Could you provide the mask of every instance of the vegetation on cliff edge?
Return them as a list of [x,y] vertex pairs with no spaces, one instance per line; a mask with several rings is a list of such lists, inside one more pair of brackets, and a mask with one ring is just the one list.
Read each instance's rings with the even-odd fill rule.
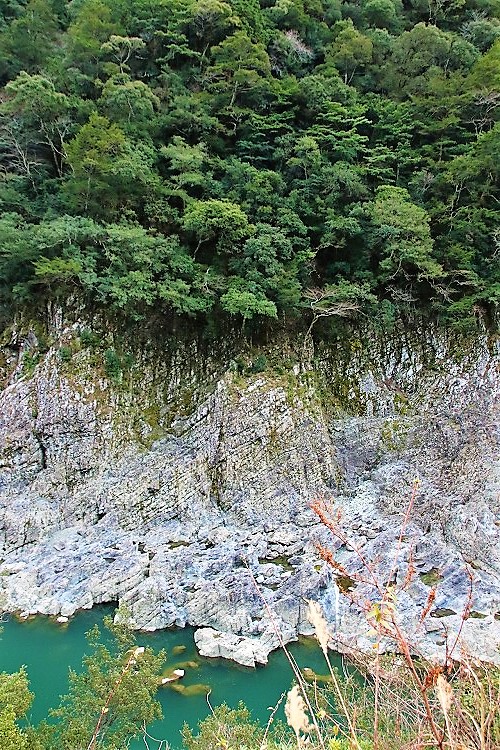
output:
[[499,199],[500,7],[498,0],[364,0],[360,2],[281,0],[9,0],[0,9],[0,303],[9,310],[71,295],[133,318],[188,316],[199,322],[229,320],[259,324],[304,316],[365,314],[389,322],[397,314],[421,309],[465,327],[482,314],[493,318],[500,294],[498,203]]

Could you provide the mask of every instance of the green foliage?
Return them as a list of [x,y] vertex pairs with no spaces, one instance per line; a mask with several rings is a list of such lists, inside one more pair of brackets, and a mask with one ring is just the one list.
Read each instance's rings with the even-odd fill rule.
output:
[[96,348],[100,346],[101,341],[98,335],[92,331],[87,329],[83,329],[79,335],[80,343],[83,348]]
[[266,371],[268,366],[268,362],[267,357],[263,354],[259,354],[252,362],[250,366],[249,371],[253,374],[260,373]]
[[343,75],[345,84],[350,83],[357,70],[371,61],[373,50],[373,44],[369,37],[363,34],[354,27],[353,23],[350,20],[346,22],[338,22],[333,29],[335,35],[335,39],[326,57],[327,61],[331,60]]
[[73,352],[72,352],[71,348],[65,346],[61,346],[58,352],[60,360],[65,363],[69,362],[72,358],[72,356]]
[[116,218],[127,209],[133,210],[139,203],[154,177],[151,172],[152,154],[147,145],[137,145],[133,147],[119,127],[105,118],[93,113],[86,124],[81,127],[74,139],[67,144],[66,153],[71,173],[65,181],[63,189],[67,197],[68,206],[77,213],[110,220]]
[[92,746],[96,750],[119,750],[128,745],[131,739],[141,735],[144,725],[161,718],[161,708],[155,697],[165,659],[164,651],[156,654],[149,648],[137,648],[134,634],[126,626],[113,624],[110,618],[105,618],[105,626],[109,632],[105,638],[96,625],[87,635],[90,653],[83,658],[83,669],[79,673],[69,670],[69,693],[61,697],[60,706],[51,712],[50,723],[44,720],[36,727],[28,723],[26,718],[34,696],[29,690],[27,673],[24,667],[14,674],[0,673],[0,747],[4,750],[84,750]]
[[269,58],[263,44],[254,44],[244,31],[239,31],[234,34],[212,49],[213,63],[207,70],[207,77],[208,81],[207,90],[213,96],[213,105],[222,110],[231,110],[237,105],[254,106],[259,110],[272,90],[270,77],[271,69]]
[[198,734],[195,735],[186,724],[182,731],[183,744],[187,750],[207,750],[207,748],[230,748],[251,749],[260,747],[263,735],[263,730],[258,723],[251,720],[250,713],[242,702],[237,709],[231,709],[225,704],[218,706],[208,718],[199,723]]
[[101,95],[98,103],[99,108],[110,121],[119,124],[124,133],[134,138],[147,140],[151,126],[154,121],[155,112],[160,103],[158,98],[147,85],[140,81],[132,80],[128,74],[120,73],[109,78],[103,86]]
[[28,376],[31,376],[33,373],[40,360],[40,353],[36,351],[34,352],[27,351],[23,355],[22,363],[23,369],[23,373]]
[[443,276],[443,268],[433,257],[433,243],[430,231],[430,220],[423,209],[411,202],[408,190],[384,185],[377,190],[376,198],[371,207],[371,218],[374,228],[375,243],[380,248],[381,258],[379,266],[381,280],[398,282],[404,279],[405,283],[414,279],[418,282],[425,280],[429,282],[439,279]]
[[68,57],[66,61],[69,66],[77,70],[82,84],[87,85],[91,76],[95,76],[98,70],[99,63],[106,54],[107,49],[102,49],[102,45],[106,43],[113,34],[119,34],[121,29],[113,19],[110,7],[100,0],[85,0],[79,4],[73,21],[67,30]]
[[206,201],[194,201],[188,206],[184,215],[183,228],[187,231],[193,233],[197,241],[197,251],[203,243],[211,242],[218,253],[235,252],[239,243],[251,234],[253,230],[245,214],[237,204],[213,199]]
[[28,688],[28,679],[24,666],[17,672],[12,674],[0,673],[0,747],[4,750],[27,750],[27,740],[24,732],[17,723],[19,719],[25,717],[34,697]]
[[363,311],[388,324],[409,307],[432,311],[459,326],[473,326],[477,315],[495,318],[500,280],[498,238],[498,112],[500,25],[497,0],[475,2],[424,0],[363,0],[359,2],[284,0],[162,0],[156,4],[139,0],[74,0],[10,0],[2,4],[0,22],[0,302],[12,309],[78,294],[87,304],[105,306],[131,319],[174,314],[195,317],[216,326],[224,319],[276,326],[306,312],[305,329],[315,320],[308,289],[347,290],[349,285],[377,298],[378,314],[366,297]]
[[0,56],[3,60],[0,69],[4,67],[9,75],[14,75],[22,70],[31,73],[38,72],[54,52],[58,29],[57,19],[48,0],[29,0],[22,12],[9,25],[0,36]]
[[30,265],[37,258],[37,252],[30,240],[30,232],[24,220],[18,213],[5,213],[0,219],[0,293],[4,299],[9,298],[9,292],[14,297],[18,296],[18,292],[22,289],[25,281],[29,278],[31,269]]
[[111,642],[103,644],[99,629],[95,626],[88,635],[91,654],[83,659],[84,671],[80,673],[70,671],[69,679],[70,685],[68,694],[62,697],[60,706],[51,712],[56,723],[48,729],[49,737],[47,750],[83,750],[88,747],[92,737],[96,735],[95,749],[116,750],[124,746],[133,737],[139,736],[142,726],[162,716],[160,706],[155,698],[160,672],[165,656],[163,652],[156,654],[149,648],[135,655],[135,640],[133,634],[124,626],[113,625],[108,619],[107,626],[112,635]]
[[228,291],[220,297],[220,301],[223,309],[232,315],[238,315],[242,317],[244,321],[252,318],[257,315],[266,316],[274,318],[277,316],[277,309],[275,304],[264,296],[256,284],[250,283],[239,277],[232,277],[230,281]]
[[114,348],[107,348],[104,353],[104,366],[107,377],[116,384],[120,383],[122,379],[124,371],[127,371],[133,365],[133,356],[127,353],[120,355]]
[[469,82],[477,89],[487,92],[498,92],[500,85],[500,40],[497,40],[487,52],[480,58],[477,61],[472,68],[469,78]]

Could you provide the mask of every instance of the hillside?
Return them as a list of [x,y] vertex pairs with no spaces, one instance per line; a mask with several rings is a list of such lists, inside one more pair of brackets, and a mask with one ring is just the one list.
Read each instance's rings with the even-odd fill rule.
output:
[[499,0],[363,0],[354,3],[337,0],[78,0],[12,0],[2,4],[0,19],[0,300],[6,321],[19,309],[69,297],[128,319],[188,320],[213,331],[229,325],[274,329],[304,315],[307,324],[324,315],[372,317],[383,327],[417,311],[461,328],[474,328],[477,317],[493,324],[500,292],[498,210],[500,66]]

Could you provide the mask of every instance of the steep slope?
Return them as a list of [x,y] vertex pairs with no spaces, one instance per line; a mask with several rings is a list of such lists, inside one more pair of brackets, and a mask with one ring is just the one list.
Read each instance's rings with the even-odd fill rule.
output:
[[350,548],[331,538],[309,507],[313,497],[334,498],[349,537],[386,577],[391,569],[401,522],[417,474],[420,481],[412,515],[399,554],[395,577],[404,578],[411,549],[415,574],[396,604],[404,628],[414,633],[433,581],[439,581],[434,608],[416,637],[424,653],[436,655],[459,628],[468,603],[469,569],[474,573],[472,615],[464,624],[463,638],[475,655],[496,660],[500,634],[499,373],[497,356],[486,338],[459,342],[443,331],[400,332],[387,340],[365,332],[300,355],[307,364],[294,364],[290,342],[267,350],[267,367],[260,356],[260,372],[243,374],[229,342],[213,351],[192,343],[125,350],[102,342],[82,323],[65,323],[59,311],[52,319],[46,347],[34,330],[11,330],[4,351],[5,386],[0,397],[1,584],[4,610],[70,616],[78,609],[109,600],[126,604],[132,626],[147,629],[189,624],[205,628],[196,635],[202,652],[228,656],[248,664],[264,660],[277,642],[266,601],[287,640],[311,630],[306,618],[307,598],[321,601],[331,626],[332,646],[371,648],[366,621],[339,591],[332,570],[319,559],[315,546],[318,540],[336,550],[336,560],[352,571],[360,562]]

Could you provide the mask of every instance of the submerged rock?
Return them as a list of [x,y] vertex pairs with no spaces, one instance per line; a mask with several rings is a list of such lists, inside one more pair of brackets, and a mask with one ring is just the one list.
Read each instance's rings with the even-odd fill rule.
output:
[[182,669],[174,669],[165,676],[161,678],[160,684],[163,686],[164,685],[170,684],[177,681],[185,676],[185,671]]

